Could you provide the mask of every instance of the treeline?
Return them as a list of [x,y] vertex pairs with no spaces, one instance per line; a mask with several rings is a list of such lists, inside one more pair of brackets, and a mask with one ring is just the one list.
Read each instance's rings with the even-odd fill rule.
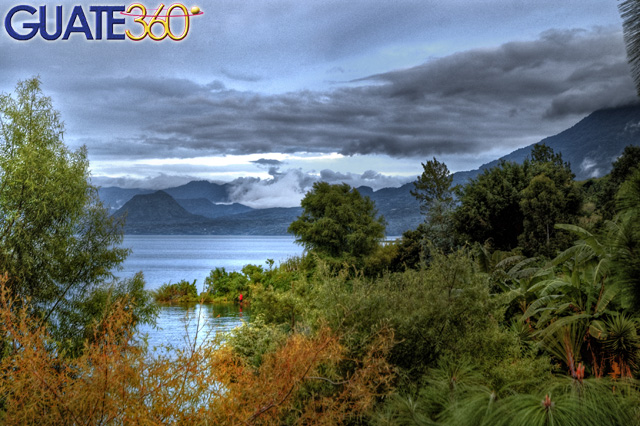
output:
[[[537,146],[524,164],[502,163],[462,187],[453,188],[447,167],[435,159],[426,162],[412,192],[421,202],[426,221],[393,244],[381,245],[385,224],[370,200],[348,186],[317,183],[302,201],[303,214],[288,228],[307,252],[278,265],[249,265],[240,272],[213,270],[207,281],[207,296],[232,300],[241,292],[252,302],[252,322],[227,335],[214,337],[185,348],[151,352],[136,334],[136,324],[153,319],[154,309],[140,274],[126,282],[113,282],[108,272],[127,255],[117,247],[122,228],[105,214],[87,180],[85,152],[70,153],[62,143],[62,128],[48,98],[42,96],[37,79],[18,84],[15,98],[5,94],[0,100],[3,175],[0,185],[2,268],[7,274],[0,281],[0,424],[257,424],[484,425],[640,425],[638,310],[640,306],[640,148],[628,147],[607,177],[575,183],[568,164],[546,146]],[[157,291],[170,300],[196,296],[195,285],[186,281]]]

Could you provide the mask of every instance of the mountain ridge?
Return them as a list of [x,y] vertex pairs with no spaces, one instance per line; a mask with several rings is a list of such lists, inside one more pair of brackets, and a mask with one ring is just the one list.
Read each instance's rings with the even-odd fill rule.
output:
[[[118,212],[134,198],[139,199],[127,208],[130,213],[125,229],[126,233],[174,234],[284,235],[288,226],[302,211],[300,207],[257,209],[231,202],[230,193],[234,186],[230,183],[217,183],[206,181],[193,181],[183,185],[162,190],[163,195],[156,195],[153,207],[147,206],[142,200],[158,192],[143,189],[99,188],[100,197],[114,212]],[[583,180],[593,176],[601,176],[611,171],[611,164],[622,152],[626,145],[640,145],[640,103],[626,106],[595,111],[564,131],[540,141],[563,155],[563,159],[571,164],[577,180]],[[410,182],[397,188],[392,187],[375,190],[365,185],[357,188],[362,195],[368,196],[376,203],[376,207],[388,222],[387,235],[399,235],[406,230],[415,228],[423,219],[419,210],[419,202],[409,193],[413,186]],[[453,173],[454,184],[463,184],[502,161],[523,162],[531,152],[533,144],[514,151],[474,170]],[[166,202],[168,206],[161,206],[160,199]],[[159,213],[165,214],[165,219],[159,219]]]

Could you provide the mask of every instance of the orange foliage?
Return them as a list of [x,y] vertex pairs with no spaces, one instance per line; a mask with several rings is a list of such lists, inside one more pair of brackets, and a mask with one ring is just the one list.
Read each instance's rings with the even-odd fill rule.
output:
[[366,414],[378,398],[389,393],[393,371],[385,360],[393,337],[388,333],[377,336],[363,360],[345,360],[345,352],[336,335],[326,328],[313,337],[294,333],[278,351],[266,356],[258,369],[252,368],[225,346],[216,341],[186,350],[174,350],[165,355],[150,355],[133,340],[131,309],[120,303],[96,329],[100,332],[79,358],[71,358],[59,352],[46,330],[29,316],[28,308],[14,303],[0,279],[0,348],[5,348],[0,363],[0,424],[93,425],[131,424],[152,425],[179,424],[197,425],[214,424],[247,425],[292,423],[297,424],[340,424]]
[[[389,393],[392,370],[385,358],[388,352],[392,338],[388,333],[382,334],[374,341],[366,357],[346,380],[337,375],[338,364],[344,360],[344,350],[339,341],[328,329],[323,329],[313,338],[298,334],[291,336],[283,347],[266,358],[258,370],[253,370],[227,348],[217,351],[214,355],[213,371],[218,372],[218,379],[225,389],[226,397],[217,399],[214,403],[215,407],[212,412],[216,423],[229,422],[233,424],[281,424],[287,419],[294,419],[296,424],[318,424],[333,425],[340,424],[353,417],[362,415],[372,408],[376,399]],[[322,376],[320,372],[332,372],[331,377]]]

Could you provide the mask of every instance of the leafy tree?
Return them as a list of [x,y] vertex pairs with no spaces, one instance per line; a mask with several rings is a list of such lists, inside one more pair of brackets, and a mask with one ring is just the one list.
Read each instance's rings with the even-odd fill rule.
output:
[[552,239],[556,232],[554,226],[563,215],[565,206],[564,195],[560,189],[556,187],[553,181],[544,174],[540,174],[532,179],[531,183],[522,192],[521,208],[524,213],[523,232],[520,239],[526,249],[533,253],[537,253],[542,251],[545,255],[552,255],[555,244],[552,245]]
[[496,250],[510,250],[520,246],[529,254],[553,254],[554,250],[569,242],[565,239],[557,239],[558,232],[552,227],[556,223],[571,223],[575,221],[582,202],[582,194],[572,180],[574,176],[568,163],[562,161],[561,154],[553,152],[551,148],[543,144],[538,144],[533,147],[530,158],[524,161],[523,165],[501,161],[497,167],[487,170],[459,191],[460,205],[454,213],[454,227],[463,239],[483,243],[489,240]]
[[302,201],[303,213],[289,226],[288,231],[296,236],[296,242],[308,249],[335,259],[350,258],[360,259],[373,252],[384,235],[385,229],[385,221],[382,216],[378,216],[374,202],[367,197],[362,197],[358,191],[347,184],[331,185],[325,182],[316,182]]
[[609,225],[614,230],[612,241],[614,248],[614,268],[617,278],[624,287],[629,296],[632,307],[636,312],[640,312],[640,170],[636,170],[630,178],[622,184],[616,198],[618,213],[615,221]]
[[18,83],[14,94],[0,94],[0,270],[8,274],[8,287],[12,294],[30,298],[34,310],[42,316],[42,320],[55,325],[62,316],[72,314],[77,308],[77,302],[83,300],[91,291],[112,277],[110,271],[123,261],[129,251],[116,247],[122,240],[121,227],[111,218],[98,200],[97,189],[88,183],[89,173],[85,147],[71,152],[63,143],[63,125],[49,98],[43,95],[37,77]]
[[426,213],[430,208],[431,204],[435,201],[445,203],[453,201],[453,191],[451,187],[453,176],[444,163],[440,162],[434,157],[433,159],[421,164],[423,168],[423,172],[414,183],[414,189],[409,192],[421,203],[421,212]]
[[622,154],[613,162],[610,174],[600,179],[596,188],[594,196],[595,200],[598,205],[600,214],[605,220],[609,220],[613,219],[616,213],[616,195],[623,183],[632,176],[635,171],[640,167],[640,146],[628,145],[624,150]]
[[511,162],[501,161],[498,166],[487,170],[459,190],[459,196],[460,204],[454,213],[454,226],[461,239],[471,241],[483,243],[489,239],[495,248],[501,250],[510,250],[518,246],[518,236],[522,233],[524,217],[520,206],[521,192],[528,184],[528,165],[519,165]]
[[558,248],[567,248],[570,242],[566,234],[559,234],[553,226],[557,223],[575,223],[582,203],[582,194],[573,180],[574,175],[568,162],[563,162],[561,153],[556,153],[549,147],[544,144],[536,144],[532,150],[529,171],[530,180],[528,186],[522,191],[520,204],[523,215],[523,232],[519,237],[519,241],[525,252],[534,255],[541,254],[547,256],[553,256]]
[[454,245],[454,238],[452,212],[453,208],[453,192],[452,183],[453,177],[445,164],[440,162],[435,158],[422,164],[423,172],[414,183],[414,190],[409,191],[420,203],[420,210],[425,216],[425,222],[416,230],[422,235],[422,257],[426,259],[430,258],[429,247],[435,248],[444,252],[452,252]]
[[634,173],[640,166],[640,146],[629,145],[625,147],[622,154],[613,163],[610,175],[610,179],[616,187],[616,189]]

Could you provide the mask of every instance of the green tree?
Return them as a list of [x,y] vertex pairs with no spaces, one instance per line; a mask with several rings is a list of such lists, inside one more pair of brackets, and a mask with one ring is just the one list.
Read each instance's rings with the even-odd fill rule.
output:
[[484,172],[458,191],[460,203],[454,214],[454,227],[461,238],[468,241],[484,243],[489,240],[496,250],[511,250],[521,245],[530,255],[541,254],[551,255],[556,248],[570,241],[566,239],[557,240],[558,232],[552,228],[555,223],[571,223],[575,221],[582,202],[582,194],[572,180],[574,176],[568,163],[562,161],[562,157],[544,144],[538,144],[533,147],[530,157],[521,165],[503,161],[497,166]]
[[436,201],[443,203],[449,203],[453,201],[453,191],[452,186],[453,176],[444,163],[440,162],[434,157],[433,159],[421,164],[423,168],[422,173],[413,184],[415,188],[409,192],[420,202],[421,210],[424,213],[428,212],[433,202]]
[[573,182],[574,175],[568,162],[563,162],[561,153],[556,153],[549,147],[544,144],[536,144],[532,150],[528,170],[530,178],[528,185],[520,194],[521,198],[520,205],[523,215],[523,231],[519,238],[519,242],[527,254],[553,256],[558,248],[567,248],[570,244],[570,239],[566,233],[560,233],[553,227],[557,223],[575,223],[582,203],[583,196],[577,185]]
[[111,218],[98,200],[97,189],[88,183],[89,173],[85,147],[71,152],[63,143],[63,125],[49,98],[42,94],[39,79],[34,78],[18,83],[14,94],[0,94],[0,270],[8,275],[8,287],[14,295],[28,297],[43,321],[60,324],[60,318],[77,310],[77,303],[88,297],[93,290],[112,278],[111,270],[119,265],[128,254],[128,250],[116,247],[122,240],[121,227]]
[[360,259],[372,253],[385,234],[385,221],[382,216],[378,216],[374,202],[367,197],[362,197],[358,191],[347,184],[331,185],[325,182],[318,182],[313,185],[312,190],[307,193],[301,202],[303,213],[289,226],[288,231],[296,236],[296,242],[302,245],[308,250],[337,259],[348,258]]
[[518,246],[518,236],[523,232],[523,214],[520,206],[521,192],[528,184],[528,164],[520,165],[511,162],[501,161],[498,166],[487,170],[459,190],[459,196],[460,204],[454,213],[454,226],[461,239],[469,241],[483,243],[490,239],[494,248],[501,250],[510,250]]
[[452,216],[453,208],[453,190],[452,186],[453,177],[445,164],[440,162],[435,158],[422,164],[423,172],[414,183],[414,189],[410,192],[420,203],[420,210],[425,216],[425,222],[417,229],[422,235],[422,257],[427,260],[430,256],[429,246],[445,252],[452,252],[454,244],[453,220]]

